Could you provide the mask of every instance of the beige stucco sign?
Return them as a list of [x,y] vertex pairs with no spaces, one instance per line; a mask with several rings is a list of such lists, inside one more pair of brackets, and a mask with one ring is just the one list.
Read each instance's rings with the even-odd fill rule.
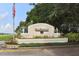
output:
[[33,38],[35,36],[42,36],[55,37],[59,37],[60,35],[60,33],[55,33],[55,29],[54,26],[44,23],[38,23],[30,25],[28,27],[28,33],[21,33],[22,37],[27,38]]

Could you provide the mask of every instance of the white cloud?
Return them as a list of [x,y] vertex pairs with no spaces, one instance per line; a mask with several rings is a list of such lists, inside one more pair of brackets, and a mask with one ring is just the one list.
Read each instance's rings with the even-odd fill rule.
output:
[[0,28],[3,29],[4,28],[3,24]]
[[0,27],[0,33],[12,33],[13,31],[13,26],[11,24],[7,23],[8,24],[2,25]]
[[7,16],[8,14],[8,12],[4,12],[0,14],[0,20],[1,20]]
[[9,23],[4,26],[6,30],[7,29],[12,29],[12,27]]

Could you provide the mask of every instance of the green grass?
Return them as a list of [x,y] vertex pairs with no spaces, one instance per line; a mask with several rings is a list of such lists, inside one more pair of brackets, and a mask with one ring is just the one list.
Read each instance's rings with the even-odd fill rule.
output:
[[6,40],[11,40],[13,36],[11,35],[0,35],[0,41],[4,40],[8,41]]

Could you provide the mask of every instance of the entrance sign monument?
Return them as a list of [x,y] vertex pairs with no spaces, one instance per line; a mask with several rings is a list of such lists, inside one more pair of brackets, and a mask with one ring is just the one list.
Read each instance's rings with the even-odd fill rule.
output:
[[42,36],[55,37],[59,37],[60,35],[60,33],[55,32],[55,30],[54,26],[44,23],[35,23],[37,24],[29,25],[28,28],[28,33],[23,33],[25,32],[21,33],[21,36],[24,38],[33,38],[35,36]]
[[[17,38],[16,40],[19,44],[24,43],[56,43],[54,42],[59,43],[57,42],[62,43],[68,42],[68,38],[59,38],[61,35],[61,33],[58,33],[58,29],[56,28],[55,30],[55,27],[51,25],[44,23],[37,23],[35,24],[29,25],[28,28],[28,32],[26,34],[25,32],[21,33],[21,38],[19,39]],[[39,37],[40,38],[35,38],[35,37]],[[42,36],[43,38],[41,38]],[[24,29],[23,30],[24,32]],[[46,37],[47,37],[48,38],[46,38]],[[45,38],[44,38],[44,37],[45,37]]]

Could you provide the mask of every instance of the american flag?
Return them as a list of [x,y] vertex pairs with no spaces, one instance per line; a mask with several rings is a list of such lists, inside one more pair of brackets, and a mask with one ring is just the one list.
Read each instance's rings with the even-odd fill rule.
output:
[[15,18],[16,11],[15,8],[15,3],[13,3],[13,10],[12,8],[13,12],[13,18]]

